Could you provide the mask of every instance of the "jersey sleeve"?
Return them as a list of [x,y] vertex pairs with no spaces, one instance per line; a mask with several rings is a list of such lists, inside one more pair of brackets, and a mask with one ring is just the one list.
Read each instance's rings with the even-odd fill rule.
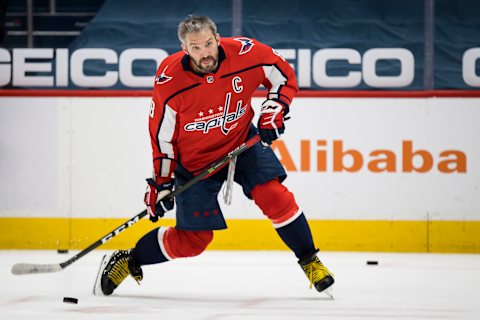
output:
[[161,92],[162,86],[155,83],[152,97],[149,116],[149,132],[151,141],[153,162],[153,167],[154,177],[157,182],[163,182],[171,179],[174,170],[176,165],[176,161],[178,157],[175,145],[175,139],[177,132],[176,124],[177,122],[177,112],[165,100]]
[[262,83],[268,90],[267,99],[275,100],[283,104],[287,109],[287,110],[298,90],[297,82],[294,70],[286,60],[277,52],[272,48],[259,42],[259,55],[263,58],[262,67],[265,75],[265,79]]

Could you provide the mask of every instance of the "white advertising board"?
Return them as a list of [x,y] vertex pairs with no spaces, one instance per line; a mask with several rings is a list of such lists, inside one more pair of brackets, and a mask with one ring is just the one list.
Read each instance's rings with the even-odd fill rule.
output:
[[[290,174],[285,184],[294,192],[297,200],[310,219],[427,220],[480,220],[480,98],[296,98],[291,107],[291,119],[286,124],[286,133],[274,148]],[[98,98],[86,97],[0,97],[0,217],[131,217],[144,208],[142,202],[146,178],[151,172],[147,118],[150,98],[144,97]],[[227,218],[263,219],[258,209],[241,194],[240,188],[236,187],[232,206],[223,208]],[[255,97],[253,104],[258,105],[262,100]]]

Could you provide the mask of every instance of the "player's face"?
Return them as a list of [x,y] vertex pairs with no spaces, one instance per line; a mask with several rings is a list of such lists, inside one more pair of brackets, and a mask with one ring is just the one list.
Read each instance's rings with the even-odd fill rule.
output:
[[190,57],[191,65],[195,72],[206,74],[213,72],[217,68],[219,52],[218,48],[220,39],[218,33],[215,35],[208,30],[203,30],[199,32],[186,34],[185,39],[185,44],[181,44],[183,49]]

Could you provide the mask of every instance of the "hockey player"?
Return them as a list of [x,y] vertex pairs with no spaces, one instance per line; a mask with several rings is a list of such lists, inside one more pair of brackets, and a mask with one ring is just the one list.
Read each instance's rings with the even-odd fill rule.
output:
[[[284,243],[292,250],[309,281],[320,293],[334,284],[333,274],[319,261],[308,223],[292,194],[281,182],[286,178],[285,170],[272,150],[268,146],[284,132],[284,121],[292,100],[298,89],[293,69],[275,50],[255,40],[243,37],[229,38],[220,38],[215,24],[210,18],[202,16],[190,16],[179,24],[178,33],[182,50],[166,58],[159,67],[156,75],[149,117],[149,129],[153,154],[153,177],[149,180],[144,200],[151,221],[155,222],[174,206],[174,200],[159,200],[175,186],[184,184],[209,164],[226,154],[254,135],[259,134],[262,141],[238,156],[233,180],[242,186],[244,194],[253,201],[272,222],[273,226]],[[227,167],[202,180],[176,197],[176,227],[159,227],[144,235],[132,249],[115,251],[102,259],[94,290],[96,294],[110,295],[129,274],[139,282],[143,277],[141,266],[165,262],[179,258],[192,257],[201,254],[213,239],[213,231],[227,228],[217,198],[220,190],[227,177]],[[254,113],[251,104],[251,96],[262,83],[268,89],[266,99],[262,104],[257,127],[252,124]]]

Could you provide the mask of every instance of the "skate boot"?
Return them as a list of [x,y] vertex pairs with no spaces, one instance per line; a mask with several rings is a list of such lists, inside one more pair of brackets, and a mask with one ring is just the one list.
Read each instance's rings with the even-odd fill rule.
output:
[[94,295],[111,295],[115,289],[119,286],[126,277],[130,275],[139,283],[143,278],[143,272],[140,266],[136,264],[132,257],[133,248],[129,250],[119,250],[115,251],[110,255],[105,255],[103,258],[99,269],[94,287]]
[[298,261],[310,282],[310,290],[314,285],[318,292],[324,292],[331,297],[333,297],[329,289],[328,291],[324,291],[331,287],[334,283],[333,274],[321,263],[316,254],[318,250],[311,256]]

